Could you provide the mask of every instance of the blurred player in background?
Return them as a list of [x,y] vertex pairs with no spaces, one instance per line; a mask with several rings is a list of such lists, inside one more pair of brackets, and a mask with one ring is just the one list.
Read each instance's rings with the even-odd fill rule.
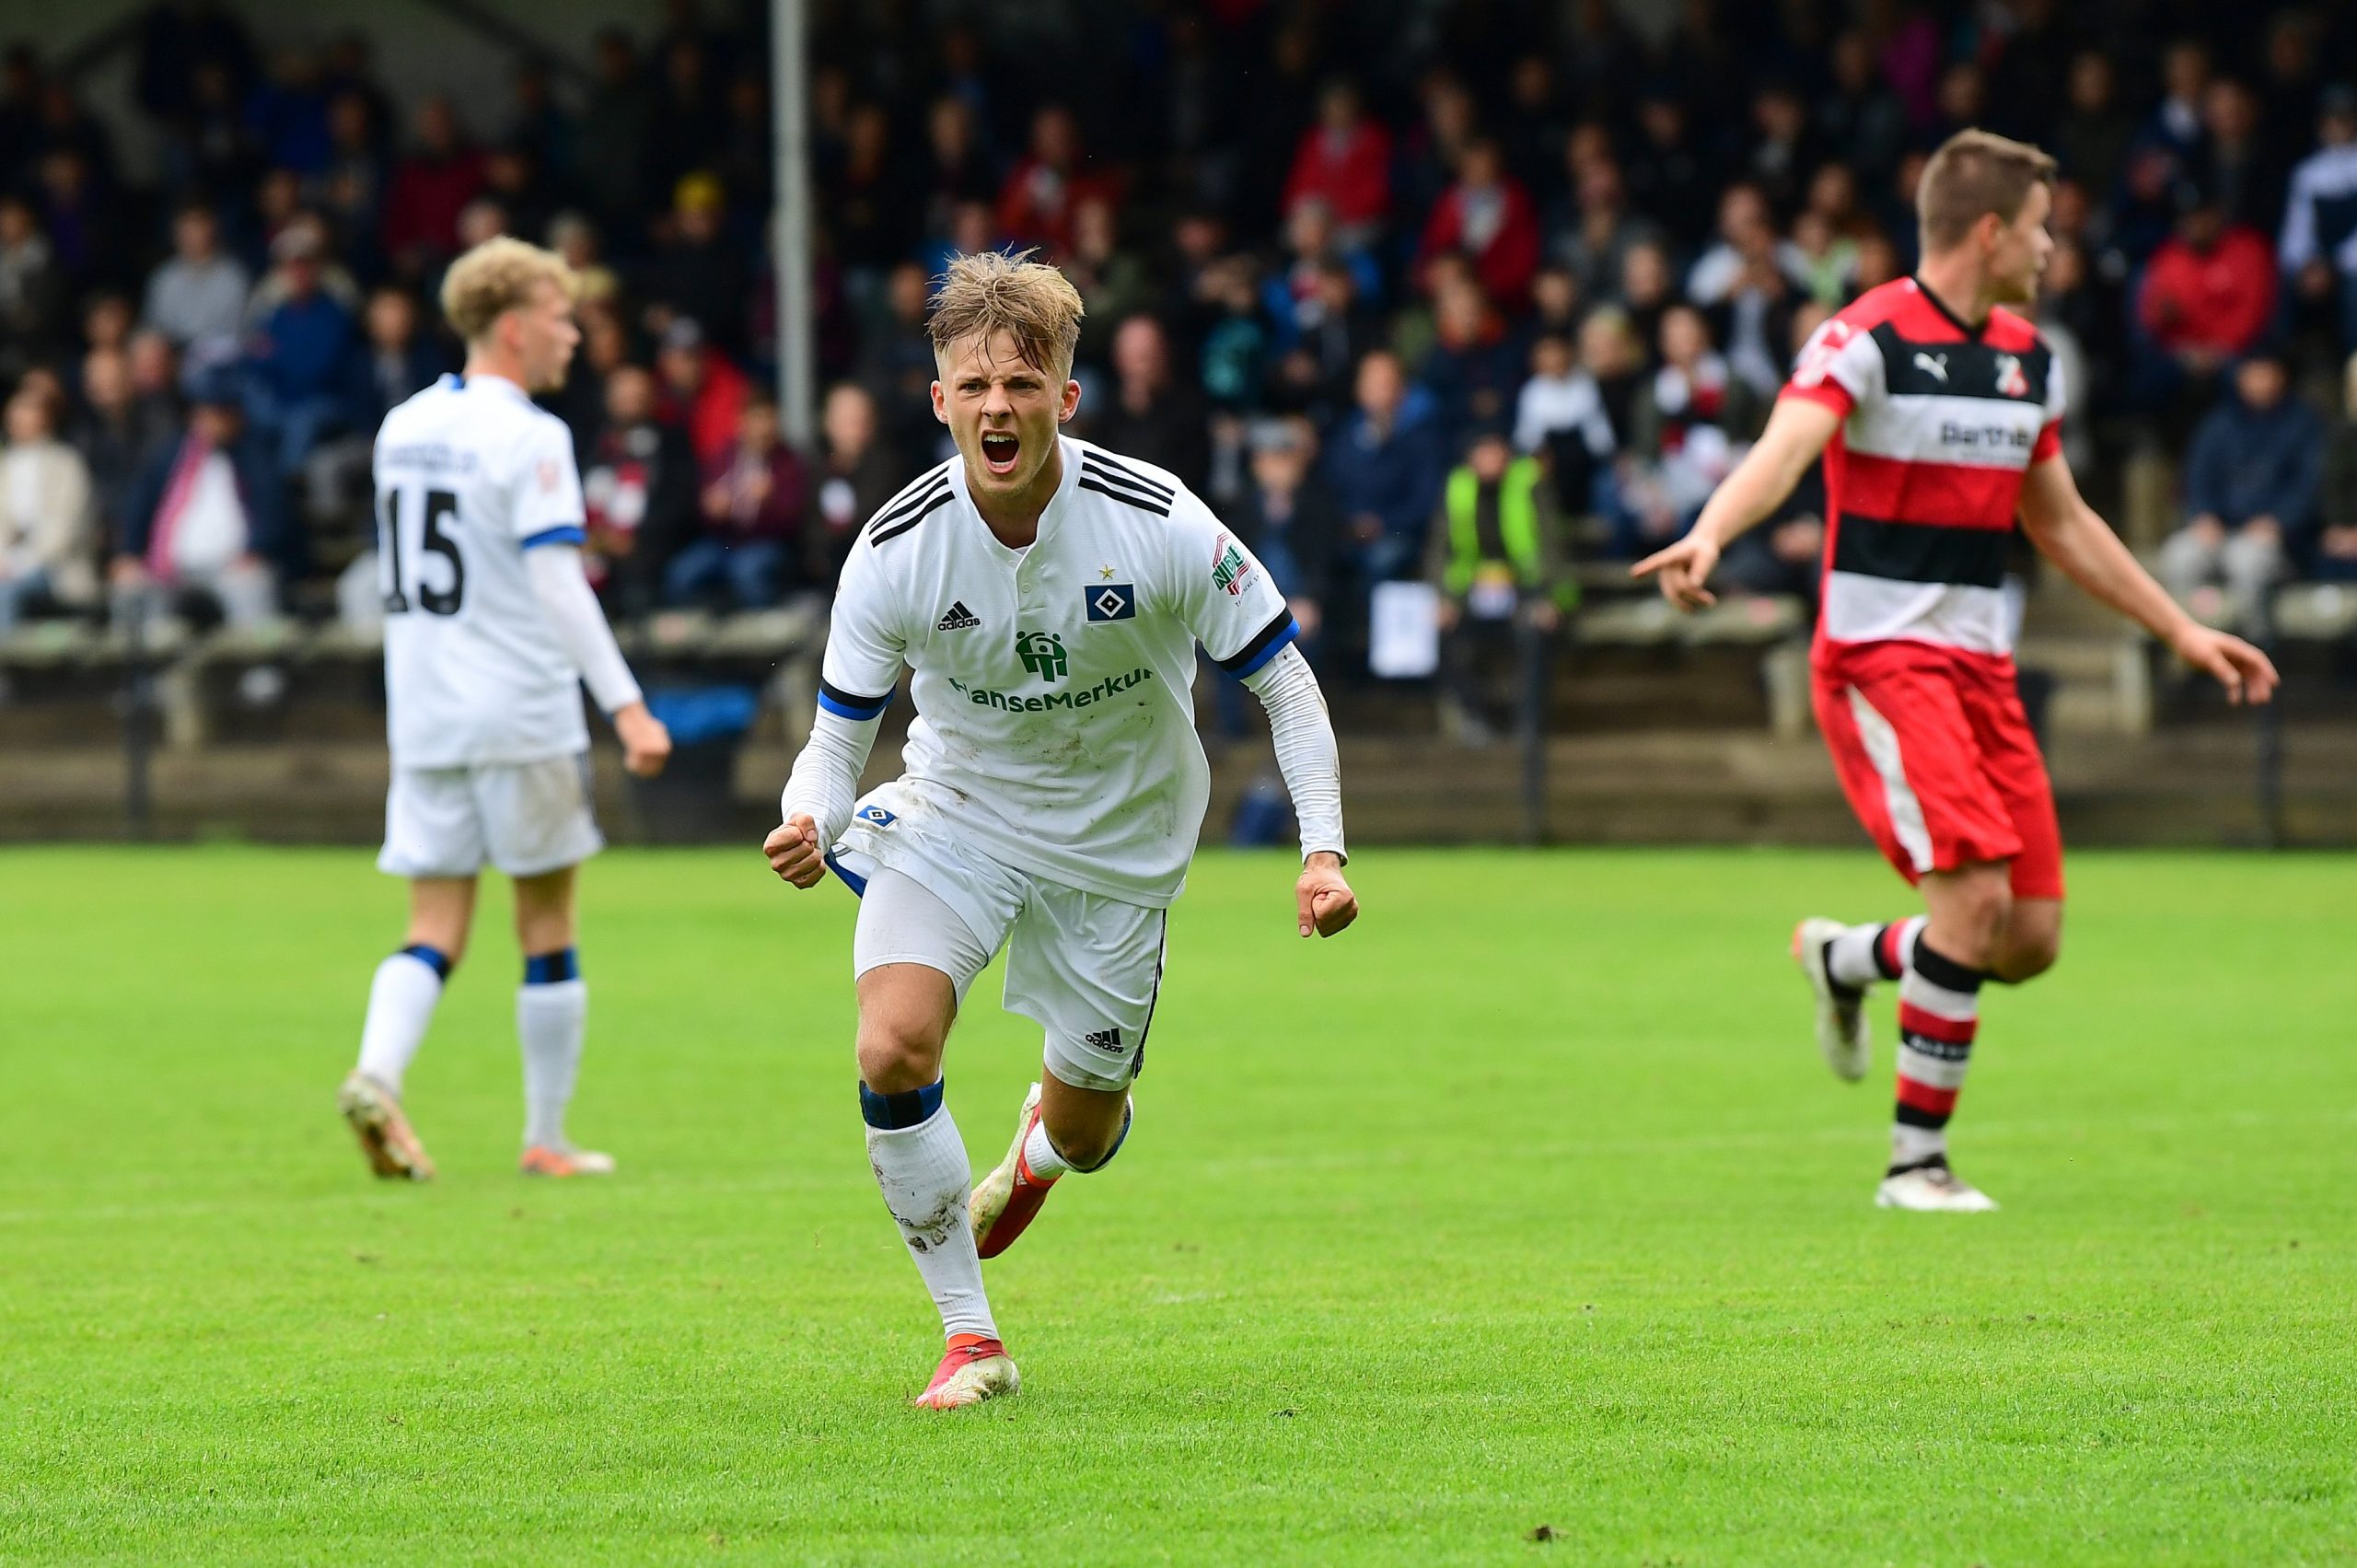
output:
[[2187,663],[2217,678],[2233,701],[2266,702],[2278,679],[2266,656],[2237,638],[2199,625],[2165,594],[2079,494],[2059,442],[2065,396],[2051,353],[2033,325],[2005,307],[2031,301],[2053,242],[2046,230],[2055,162],[2035,146],[1969,130],[1948,140],[1925,166],[1917,193],[1922,259],[1917,273],[1874,288],[1825,322],[1808,342],[1759,443],[1717,490],[1685,539],[1635,565],[1683,609],[1713,602],[1705,584],[1725,544],[1769,516],[1823,453],[1829,523],[1820,618],[1812,652],[1814,708],[1852,808],[1895,866],[1922,891],[1927,913],[1884,925],[1803,920],[1793,950],[1816,993],[1817,1042],[1838,1075],[1862,1078],[1871,1055],[1863,996],[1875,981],[1898,981],[1900,1038],[1892,1154],[1876,1203],[1909,1210],[1975,1212],[1996,1204],[1950,1170],[1945,1134],[1974,1047],[1980,986],[2026,981],[2050,968],[2059,953],[2063,892],[2061,842],[2049,779],[2015,689],[2012,615],[2001,585],[2016,517],[2038,548],[2091,595],[2143,625]]
[[377,1176],[427,1180],[434,1168],[401,1106],[402,1079],[468,937],[481,869],[487,864],[513,877],[525,979],[516,1002],[528,1107],[521,1168],[532,1175],[610,1174],[611,1157],[573,1146],[563,1125],[582,1052],[586,995],[575,948],[575,867],[603,846],[594,818],[581,684],[612,719],[630,772],[646,777],[661,771],[671,741],[644,703],[583,573],[583,500],[568,429],[530,398],[562,385],[580,334],[573,319],[575,276],[560,257],[516,240],[497,238],[463,255],[446,274],[442,307],[469,348],[465,370],[419,392],[388,414],[374,450],[392,773],[380,870],[412,879],[412,913],[404,946],[377,969],[356,1065],[343,1085],[338,1104]]
[[[1358,912],[1346,881],[1336,742],[1284,596],[1242,544],[1171,473],[1061,436],[1082,391],[1070,374],[1083,308],[1079,294],[1055,268],[987,252],[953,260],[929,326],[939,376],[931,395],[958,449],[882,507],[853,547],[833,611],[816,724],[782,796],[782,823],[763,847],[781,877],[807,889],[830,866],[863,898],[854,939],[861,1102],[872,1169],[942,1318],[948,1346],[919,1404],[945,1410],[1017,1391],[1018,1381],[984,1295],[980,1262],[1013,1243],[1062,1176],[1102,1170],[1122,1144],[1163,973],[1167,907],[1179,893],[1208,800],[1208,767],[1194,728],[1195,643],[1262,700],[1300,823],[1305,865],[1295,888],[1298,935],[1340,933]],[[943,1097],[943,1046],[968,987],[1003,945],[1009,948],[1005,1005],[1045,1028],[1045,1072],[1025,1100],[1006,1158],[971,1189],[968,1156]],[[884,711],[906,666],[915,708],[900,780],[853,798]]]

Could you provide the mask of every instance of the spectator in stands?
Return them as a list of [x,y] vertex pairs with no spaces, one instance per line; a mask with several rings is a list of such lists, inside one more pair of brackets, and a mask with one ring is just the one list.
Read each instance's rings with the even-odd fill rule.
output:
[[1608,294],[1624,274],[1630,254],[1640,246],[1663,246],[1667,235],[1655,220],[1631,210],[1620,166],[1608,157],[1590,159],[1574,170],[1575,210],[1559,216],[1550,242],[1550,255],[1568,269],[1583,293],[1594,297]]
[[211,206],[198,202],[182,207],[173,224],[174,256],[149,275],[141,323],[163,332],[178,346],[234,340],[243,328],[250,278],[243,265],[221,249],[218,216]]
[[353,356],[352,427],[371,439],[391,409],[428,385],[451,366],[436,341],[424,330],[414,296],[398,285],[385,285],[370,294],[363,321],[365,342],[360,352]]
[[1677,298],[1675,279],[1666,248],[1655,242],[1632,246],[1623,260],[1616,294],[1610,296],[1642,343],[1656,342],[1661,316]]
[[5,638],[29,608],[46,599],[69,607],[86,604],[95,598],[96,580],[93,566],[98,542],[90,473],[80,453],[57,436],[57,407],[44,393],[20,389],[8,400],[5,412],[6,447],[0,447],[0,638]]
[[1538,262],[1539,231],[1527,192],[1507,175],[1497,142],[1484,138],[1469,145],[1457,164],[1457,178],[1432,210],[1418,250],[1417,273],[1421,285],[1433,256],[1452,251],[1467,257],[1484,292],[1504,308],[1518,309],[1527,300],[1530,279]]
[[1350,401],[1356,367],[1364,355],[1379,345],[1382,326],[1373,311],[1363,306],[1356,272],[1346,261],[1329,261],[1319,270],[1314,304],[1295,301],[1293,308],[1297,336],[1292,348],[1281,355],[1272,374],[1271,401],[1283,410],[1306,414],[1318,429],[1329,428]]
[[595,176],[585,182],[586,193],[610,231],[626,232],[644,221],[644,206],[650,190],[649,148],[656,105],[641,73],[636,50],[625,31],[611,27],[598,33],[594,47],[596,80],[585,107],[578,145],[579,166]]
[[153,587],[183,607],[216,611],[232,625],[252,625],[274,614],[276,567],[284,564],[278,480],[268,455],[247,428],[242,404],[230,377],[215,372],[199,382],[186,426],[154,458],[132,496],[110,575],[119,603]]
[[2149,347],[2143,384],[2146,406],[2154,408],[2183,391],[2204,392],[2224,366],[2252,349],[2267,331],[2273,316],[2275,273],[2265,239],[2247,226],[2229,226],[2213,198],[2189,183],[2179,190],[2180,215],[2175,235],[2155,251],[2147,268],[2138,300],[2138,320]]
[[1088,438],[1122,456],[1165,468],[1199,494],[1208,488],[1210,465],[1209,411],[1198,387],[1175,373],[1164,329],[1154,316],[1132,317],[1117,329],[1111,349],[1112,384],[1094,411],[1083,403]]
[[1274,345],[1279,354],[1290,352],[1304,335],[1323,324],[1329,309],[1324,274],[1329,266],[1339,266],[1350,274],[1353,304],[1372,301],[1379,293],[1382,279],[1370,253],[1342,243],[1331,208],[1321,198],[1306,197],[1290,205],[1284,222],[1285,261],[1263,283],[1263,296],[1275,335]]
[[157,332],[144,330],[134,333],[127,345],[126,354],[134,400],[143,419],[151,422],[151,427],[177,430],[180,418],[179,358],[169,342]]
[[1718,305],[1705,313],[1714,340],[1721,344],[1735,376],[1764,397],[1773,397],[1784,380],[1790,359],[1784,351],[1794,309],[1800,299],[1776,256],[1772,232],[1762,227],[1749,234],[1741,271]]
[[1520,453],[1544,455],[1559,509],[1569,516],[1585,516],[1596,510],[1596,488],[1616,456],[1618,437],[1603,408],[1595,379],[1578,369],[1571,339],[1549,332],[1534,340],[1530,354],[1530,374],[1518,392],[1512,432],[1514,447]]
[[447,261],[457,251],[459,215],[483,188],[483,159],[463,138],[455,109],[447,98],[436,94],[424,100],[417,114],[415,148],[397,165],[385,203],[382,228],[382,247],[395,268],[404,276],[420,279]]
[[1066,273],[1083,296],[1087,320],[1118,321],[1151,305],[1154,285],[1143,260],[1121,246],[1115,203],[1100,192],[1084,194],[1074,207],[1073,252],[1063,264]]
[[810,492],[805,513],[806,577],[812,586],[831,591],[863,526],[909,481],[905,462],[882,436],[877,408],[873,396],[856,382],[841,382],[829,389],[821,412],[821,449],[812,468]]
[[1320,92],[1317,123],[1304,134],[1296,148],[1282,200],[1288,216],[1304,202],[1317,201],[1330,214],[1341,244],[1353,249],[1368,247],[1379,238],[1390,210],[1391,137],[1382,125],[1366,116],[1356,87],[1338,79]]
[[1697,142],[1687,108],[1673,87],[1659,82],[1648,86],[1637,105],[1637,142],[1627,161],[1626,180],[1633,207],[1666,226],[1678,247],[1696,246],[1703,237],[1702,215],[1710,211],[1714,191],[1705,153]]
[[664,572],[665,598],[674,604],[708,603],[724,609],[750,610],[773,606],[787,587],[800,587],[807,481],[800,460],[782,438],[775,400],[758,392],[745,401],[735,439],[716,459],[705,464],[700,498],[700,533],[673,558]]
[[1464,462],[1447,474],[1439,508],[1431,527],[1425,567],[1428,579],[1440,594],[1444,730],[1460,743],[1483,744],[1491,738],[1488,689],[1481,668],[1504,653],[1521,660],[1544,660],[1544,640],[1557,630],[1569,586],[1563,558],[1562,528],[1538,458],[1515,454],[1502,425],[1480,427],[1470,441]]
[[743,248],[725,234],[726,193],[714,177],[696,172],[679,180],[666,233],[658,239],[656,256],[644,283],[644,294],[699,323],[714,347],[732,355],[743,352],[745,322],[752,273]]
[[2200,614],[2242,625],[2258,624],[2268,591],[2282,575],[2289,545],[2305,541],[2316,519],[2320,492],[2324,430],[2313,411],[2290,393],[2286,366],[2273,354],[2259,353],[2244,359],[2234,371],[2231,393],[2205,416],[2195,433],[2185,472],[2187,523],[2163,545],[2158,574],[2173,593]]
[[2205,138],[2199,165],[2199,180],[2213,194],[2228,224],[2274,235],[2280,223],[2288,172],[2263,134],[2258,100],[2249,86],[2239,79],[2221,78],[2209,84],[2203,102]]
[[273,258],[285,283],[286,296],[261,320],[249,346],[250,392],[256,426],[274,446],[280,472],[295,475],[320,438],[350,422],[349,396],[356,332],[351,311],[321,286],[321,253],[317,237],[306,228],[288,228],[273,247]]
[[2208,49],[2196,40],[2183,38],[2168,45],[2162,59],[2163,98],[2138,136],[2144,145],[2163,148],[2175,158],[2178,174],[2189,173],[2201,149],[2204,132],[2201,110],[2212,71]]
[[1444,445],[1457,443],[1472,427],[1503,424],[1512,417],[1515,396],[1524,373],[1526,354],[1477,282],[1458,277],[1444,285],[1435,301],[1435,343],[1421,367],[1419,378],[1435,400]]
[[122,349],[97,349],[85,355],[79,382],[84,413],[74,428],[71,441],[87,466],[99,526],[110,539],[120,534],[130,493],[156,450],[175,433],[177,422],[167,400],[140,398],[134,380],[130,355]]
[[[1218,312],[1205,331],[1199,356],[1201,389],[1232,459],[1240,432],[1228,415],[1258,413],[1266,389],[1270,336],[1250,255],[1239,254],[1223,259],[1205,273],[1202,283]],[[1229,485],[1214,481],[1214,469],[1233,482],[1234,462],[1206,464],[1206,494],[1222,494]]]
[[656,381],[644,367],[622,364],[605,377],[602,421],[585,451],[582,472],[590,581],[611,609],[632,615],[653,609],[658,586],[672,557],[694,530],[699,502],[699,478],[695,456],[683,432],[656,420]]
[[2343,366],[2340,407],[2332,426],[2325,456],[2319,505],[2319,528],[2302,564],[2305,574],[2318,580],[2341,582],[2357,581],[2357,355],[2353,355]]
[[2357,88],[2338,85],[2322,95],[2317,129],[2319,147],[2296,167],[2292,178],[2279,248],[2281,266],[2305,301],[2328,306],[2337,319],[2343,353],[2357,348]]
[[[1594,510],[1608,526],[1608,551],[1618,559],[1636,554],[1636,521],[1626,496],[1623,470],[1632,465],[1629,453],[1636,404],[1645,373],[1643,348],[1629,318],[1615,308],[1595,309],[1583,324],[1578,345],[1579,367],[1568,400],[1579,417],[1562,429],[1586,447],[1591,462],[1585,465],[1560,435],[1550,444],[1561,466],[1562,494],[1567,509]],[[1592,465],[1586,506],[1579,506],[1577,473]],[[1608,463],[1596,460],[1608,451],[1613,457]]]
[[1862,178],[1870,182],[1893,171],[1907,137],[1906,115],[1898,100],[1885,83],[1875,57],[1873,41],[1864,30],[1852,28],[1835,38],[1830,56],[1831,87],[1817,96],[1817,130],[1823,145],[1840,150]]
[[1746,178],[1758,184],[1772,206],[1788,212],[1800,203],[1804,180],[1817,159],[1810,134],[1809,115],[1802,95],[1790,82],[1771,81],[1752,96],[1751,113],[1754,133],[1743,169]]
[[1341,518],[1334,494],[1318,470],[1316,434],[1307,420],[1295,416],[1260,421],[1250,435],[1248,476],[1239,499],[1226,516],[1240,539],[1261,563],[1285,595],[1301,631],[1300,644],[1306,656],[1316,659],[1324,623],[1334,555],[1341,538]]
[[928,238],[938,240],[947,236],[955,209],[964,203],[993,201],[997,188],[976,126],[972,108],[966,100],[949,93],[935,99],[927,113],[927,146],[916,189],[923,192],[922,229]]
[[1707,308],[1722,304],[1735,291],[1752,258],[1764,247],[1772,250],[1775,239],[1771,217],[1763,193],[1756,184],[1739,182],[1728,185],[1718,199],[1717,238],[1697,260],[1687,276],[1686,296],[1693,303]]
[[2135,132],[2133,121],[2118,104],[2116,74],[2111,56],[2100,49],[2088,49],[2073,57],[2067,81],[2067,109],[2053,131],[2051,145],[2065,175],[2095,192],[2109,191],[2120,178]]
[[1354,579],[1364,587],[1413,574],[1423,550],[1425,532],[1444,479],[1445,459],[1434,402],[1429,394],[1411,385],[1398,358],[1387,352],[1376,352],[1362,359],[1355,379],[1355,408],[1327,453],[1327,475],[1342,511],[1346,543]]
[[1653,542],[1682,536],[1713,490],[1743,455],[1765,421],[1766,399],[1732,373],[1726,358],[1715,350],[1702,313],[1681,304],[1666,312],[1660,327],[1658,368],[1641,382],[1632,412],[1629,447],[1646,474],[1646,536]]
[[67,291],[46,237],[41,233],[29,204],[16,196],[0,192],[0,379],[12,385],[27,366],[52,356],[65,331]]
[[1069,109],[1051,103],[1039,109],[1033,118],[1029,155],[1016,164],[1001,188],[996,213],[998,233],[1017,244],[1044,247],[1052,260],[1070,250],[1074,208],[1084,194],[1115,194],[1113,182],[1102,176],[1084,172],[1077,123]]
[[686,433],[701,464],[717,463],[737,437],[751,387],[746,377],[716,347],[706,341],[701,325],[691,317],[674,319],[663,333],[658,356],[658,416]]

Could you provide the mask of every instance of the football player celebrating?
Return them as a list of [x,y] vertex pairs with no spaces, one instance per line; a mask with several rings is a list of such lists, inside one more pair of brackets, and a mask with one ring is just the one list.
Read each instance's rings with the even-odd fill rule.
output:
[[513,877],[525,979],[516,1002],[527,1102],[522,1169],[557,1177],[610,1173],[611,1157],[571,1144],[563,1123],[581,1057],[587,997],[575,947],[574,869],[603,845],[592,814],[581,684],[611,717],[632,773],[658,772],[671,747],[666,728],[647,710],[583,573],[584,506],[570,436],[563,423],[532,404],[531,393],[561,387],[577,341],[572,270],[554,254],[505,237],[486,242],[453,262],[442,288],[443,309],[469,347],[465,370],[419,392],[387,415],[374,454],[392,774],[379,869],[412,880],[411,917],[404,946],[377,969],[356,1065],[342,1086],[338,1103],[377,1176],[426,1180],[434,1168],[401,1107],[402,1081],[470,933],[479,872],[486,863]]
[[2059,444],[2065,393],[2053,355],[2031,322],[2005,307],[2032,301],[2052,242],[2046,230],[2055,161],[2037,148],[1974,129],[1953,135],[1926,164],[1917,192],[1922,259],[1916,274],[1874,288],[1824,323],[1808,343],[1759,442],[1717,490],[1685,539],[1635,565],[1682,609],[1712,603],[1706,583],[1724,544],[1768,516],[1823,453],[1829,526],[1813,665],[1813,704],[1850,804],[1888,860],[1922,892],[1926,913],[1885,924],[1803,920],[1792,948],[1817,997],[1817,1040],[1834,1073],[1854,1081],[1867,1071],[1870,1040],[1862,999],[1876,981],[1898,981],[1899,1040],[1891,1156],[1875,1202],[1906,1210],[1974,1212],[1996,1205],[1950,1169],[1945,1133],[1974,1047],[1982,982],[2020,983],[2046,971],[2058,958],[2062,910],[2061,846],[2049,779],[2015,689],[2013,613],[2002,584],[2016,517],[2037,548],[2091,595],[2142,624],[2237,701],[2266,702],[2278,679],[2266,656],[2241,640],[2200,625],[2173,602],[2081,497]]
[[[988,1306],[979,1262],[1013,1244],[1061,1178],[1103,1169],[1123,1143],[1162,977],[1167,908],[1179,893],[1207,802],[1208,767],[1192,722],[1196,642],[1260,697],[1300,822],[1305,864],[1295,888],[1298,935],[1333,935],[1356,918],[1357,901],[1346,882],[1336,742],[1285,599],[1258,562],[1172,474],[1061,435],[1082,393],[1070,373],[1083,303],[1055,268],[986,252],[953,260],[935,302],[934,406],[958,449],[878,510],[853,548],[833,610],[815,727],[792,772],[764,852],[782,878],[807,889],[830,866],[862,899],[853,941],[861,1101],[872,1168],[943,1321],[948,1347],[918,1404],[946,1410],[1015,1392],[1019,1383]],[[1044,1072],[1024,1102],[1007,1156],[970,1189],[968,1156],[944,1098],[943,1047],[971,981],[1004,945],[1008,950],[1005,1005],[1045,1029]],[[855,800],[856,784],[904,665],[915,708],[900,779]]]

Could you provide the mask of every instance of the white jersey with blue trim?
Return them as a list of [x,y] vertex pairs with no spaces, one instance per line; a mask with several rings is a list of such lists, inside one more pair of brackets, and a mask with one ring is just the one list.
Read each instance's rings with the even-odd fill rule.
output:
[[1062,480],[1029,547],[1013,550],[997,540],[970,499],[962,458],[931,470],[884,506],[862,531],[843,571],[824,659],[820,705],[852,720],[881,714],[905,665],[916,709],[890,810],[871,804],[855,815],[847,843],[911,832],[951,838],[1000,862],[1062,885],[1149,906],[1167,905],[1179,893],[1208,799],[1208,766],[1194,726],[1195,645],[1235,676],[1252,674],[1300,634],[1282,594],[1254,556],[1168,471],[1061,436]]
[[449,376],[419,392],[387,414],[373,453],[380,589],[383,595],[389,735],[395,766],[426,768],[525,762],[585,751],[587,734],[577,673],[550,629],[525,569],[524,552],[538,545],[583,543],[585,511],[570,434],[561,420],[536,406],[517,385],[497,377]]

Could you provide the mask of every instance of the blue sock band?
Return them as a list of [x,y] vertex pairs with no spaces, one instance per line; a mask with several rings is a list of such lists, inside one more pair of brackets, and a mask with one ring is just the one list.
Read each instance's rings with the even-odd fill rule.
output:
[[580,974],[576,948],[570,947],[554,953],[527,957],[525,964],[524,983],[531,985],[558,983],[578,979]]
[[438,980],[447,981],[453,966],[450,958],[437,948],[426,944],[412,944],[400,950],[401,955],[410,957],[432,970]]
[[859,1089],[863,1118],[868,1126],[881,1130],[900,1130],[916,1126],[930,1119],[942,1106],[946,1078],[918,1090],[888,1095],[876,1093],[863,1082]]

